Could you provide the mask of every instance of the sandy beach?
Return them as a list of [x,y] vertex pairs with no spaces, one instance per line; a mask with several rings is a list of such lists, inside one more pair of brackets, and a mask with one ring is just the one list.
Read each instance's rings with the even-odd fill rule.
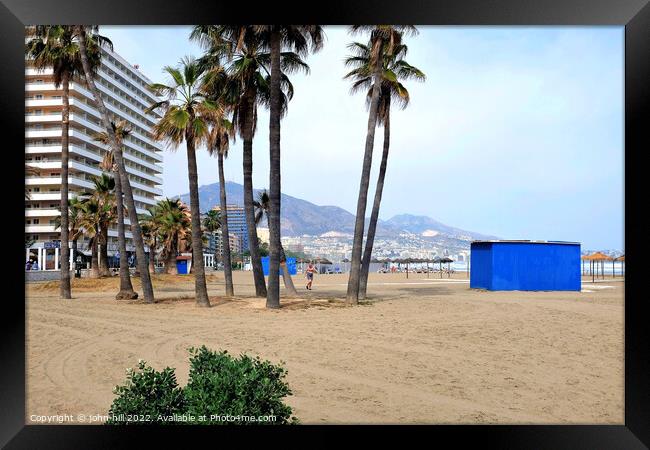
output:
[[26,423],[36,423],[32,415],[70,414],[78,424],[93,422],[78,415],[106,414],[114,396],[111,389],[125,381],[125,368],[135,367],[140,357],[158,369],[168,366],[175,367],[181,386],[188,380],[188,347],[203,345],[235,354],[244,352],[285,364],[293,394],[287,400],[302,424],[373,423],[624,424],[624,284],[620,278],[593,283],[584,277],[583,292],[489,292],[470,289],[465,273],[450,279],[429,278],[424,274],[370,274],[369,299],[356,308],[343,305],[347,275],[317,275],[313,291],[305,290],[302,275],[294,278],[301,298],[284,300],[281,310],[264,310],[264,299],[253,298],[252,274],[235,272],[235,299],[224,301],[222,275],[211,275],[208,282],[213,308],[197,308],[193,302],[194,280],[190,276],[156,277],[154,286],[159,303],[152,305],[113,299],[119,280],[81,280],[83,287],[73,285],[73,300],[60,301],[56,282],[26,284],[27,386]]

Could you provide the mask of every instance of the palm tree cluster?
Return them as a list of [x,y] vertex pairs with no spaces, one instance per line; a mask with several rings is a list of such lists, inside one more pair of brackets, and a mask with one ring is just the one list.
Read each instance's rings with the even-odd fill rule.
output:
[[164,262],[164,274],[177,274],[176,259],[178,254],[187,250],[187,244],[190,239],[192,224],[189,208],[178,199],[171,199],[167,198],[160,201],[153,207],[147,209],[147,213],[140,216],[141,223],[143,228],[143,233],[150,249],[150,265],[153,271],[155,256],[160,249],[161,258]]
[[[72,238],[73,250],[81,233],[87,235],[93,244],[93,262],[106,260],[107,224],[117,221],[120,256],[120,299],[136,296],[129,277],[126,259],[125,216],[129,219],[145,301],[154,302],[150,276],[158,251],[163,261],[166,273],[176,273],[175,258],[180,251],[191,250],[197,306],[210,307],[203,256],[204,233],[221,234],[222,250],[215,251],[215,262],[221,253],[227,297],[234,295],[224,167],[230,146],[238,138],[242,139],[244,202],[250,256],[256,295],[266,298],[266,308],[278,308],[280,304],[279,274],[282,273],[287,295],[297,295],[286,265],[286,257],[280,238],[281,184],[281,120],[287,113],[294,89],[289,76],[297,72],[310,73],[304,58],[322,48],[324,37],[322,27],[314,25],[201,25],[193,28],[189,37],[201,46],[203,53],[197,58],[186,56],[175,66],[164,66],[163,71],[168,79],[163,83],[152,83],[149,88],[162,100],[150,105],[148,112],[156,111],[161,117],[153,129],[154,139],[167,143],[172,151],[185,146],[189,187],[189,207],[176,199],[165,199],[138,217],[123,159],[122,141],[130,132],[125,122],[112,122],[94,83],[94,73],[100,62],[101,46],[112,48],[112,43],[97,33],[97,26],[56,26],[34,27],[26,51],[34,59],[36,67],[55,67],[55,81],[64,91],[64,124],[67,120],[67,87],[71,79],[83,80],[95,97],[106,132],[97,134],[96,140],[109,147],[102,168],[108,173],[97,179],[95,192],[82,199],[67,200],[67,127],[64,127],[62,174],[63,179],[61,208],[62,248]],[[351,34],[369,33],[367,43],[353,42],[348,47],[352,54],[344,61],[350,71],[343,77],[352,81],[351,93],[364,92],[369,113],[358,198],[347,300],[352,305],[366,297],[367,279],[383,190],[390,145],[390,115],[392,103],[403,110],[410,102],[409,92],[403,83],[408,80],[424,81],[426,75],[404,60],[408,50],[403,36],[417,34],[416,28],[408,25],[351,26]],[[253,144],[260,106],[269,109],[269,187],[255,199],[253,195]],[[220,209],[208,211],[201,220],[198,184],[197,150],[204,147],[216,158],[220,189]],[[363,246],[375,129],[382,125],[384,133],[382,155],[367,235]],[[269,276],[266,284],[262,266],[257,224],[266,219],[269,230]],[[69,274],[65,277],[62,270],[62,298],[69,298]],[[145,243],[150,249],[148,267],[144,249]],[[92,268],[106,267],[101,262]]]
[[[117,125],[111,121],[103,100],[95,84],[95,78],[101,62],[101,48],[112,49],[112,42],[98,33],[98,26],[68,25],[49,25],[28,27],[28,40],[25,51],[36,69],[41,70],[52,69],[55,86],[62,86],[62,141],[60,226],[61,230],[61,298],[71,299],[70,269],[69,264],[70,214],[68,178],[69,165],[69,85],[72,80],[82,83],[91,91],[101,116],[103,127],[107,130],[103,140],[108,143],[115,162],[116,175],[119,180],[119,187],[123,191],[138,262],[144,299],[148,303],[154,303],[153,287],[147,265],[141,229],[138,220],[131,186],[122,157],[122,148],[117,132]],[[132,298],[136,295],[126,278],[126,270],[121,270],[121,285],[117,298]],[[120,236],[120,249],[126,249],[122,216]],[[121,251],[120,268],[126,268],[126,251]],[[105,240],[101,230],[97,229],[98,235],[96,239],[99,244]],[[93,240],[93,252],[97,249]],[[115,202],[121,204],[122,198]]]

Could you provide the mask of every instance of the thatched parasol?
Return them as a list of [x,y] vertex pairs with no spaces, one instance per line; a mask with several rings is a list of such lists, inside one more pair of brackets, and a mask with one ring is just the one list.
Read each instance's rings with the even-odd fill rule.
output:
[[[443,262],[448,264],[448,279],[450,276],[450,263],[454,261],[450,258],[445,256],[446,257],[441,258],[440,260],[441,266]],[[441,273],[441,279],[442,277],[442,271]]]
[[604,280],[604,262],[614,260],[611,257],[601,252],[595,252],[595,253],[585,256],[584,259],[590,261],[592,277],[592,281],[593,283],[595,280],[594,268],[597,272],[598,265],[597,264],[600,260],[601,270],[601,276]]

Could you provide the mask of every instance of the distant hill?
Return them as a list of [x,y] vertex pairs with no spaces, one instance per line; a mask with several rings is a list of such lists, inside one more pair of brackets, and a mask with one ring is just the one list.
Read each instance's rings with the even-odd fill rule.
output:
[[[335,206],[320,206],[305,200],[282,194],[281,199],[281,232],[283,236],[316,235],[333,232],[353,235],[355,216],[342,208]],[[466,231],[443,224],[429,217],[406,214],[400,214],[386,221],[379,221],[377,235],[387,237],[394,236],[404,232],[435,238],[448,237],[464,240],[495,238],[477,233]],[[202,213],[219,204],[219,183],[199,186],[199,197]],[[226,182],[227,203],[243,206],[243,185],[233,182]],[[189,193],[178,196],[182,201],[189,204]],[[254,189],[254,198],[258,195],[261,189]]]
[[401,214],[393,217],[385,222],[393,227],[426,237],[433,237],[441,234],[466,240],[497,239],[495,236],[490,236],[464,230],[446,225],[431,218],[426,216],[419,216],[408,214]]

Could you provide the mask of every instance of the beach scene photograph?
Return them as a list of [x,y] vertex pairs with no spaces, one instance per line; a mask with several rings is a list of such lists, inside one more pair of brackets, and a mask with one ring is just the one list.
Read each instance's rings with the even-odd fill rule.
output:
[[25,27],[25,424],[34,425],[517,424],[625,425],[624,26],[216,25],[179,26],[35,25]]

